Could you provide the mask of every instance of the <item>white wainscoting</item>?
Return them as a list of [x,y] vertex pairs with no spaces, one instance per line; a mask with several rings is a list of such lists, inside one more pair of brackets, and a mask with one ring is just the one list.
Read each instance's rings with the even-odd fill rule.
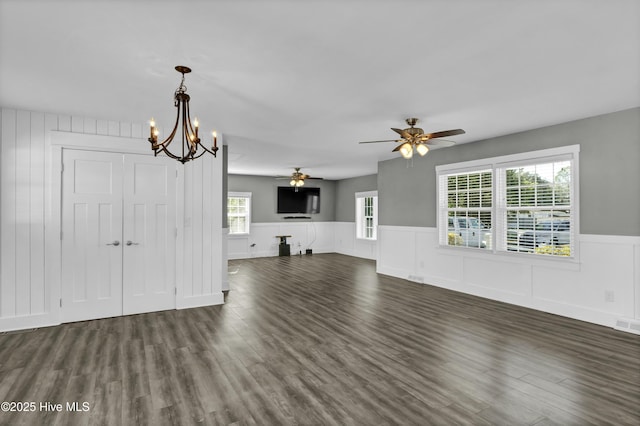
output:
[[312,249],[313,253],[325,253],[334,252],[347,255],[375,260],[377,255],[377,245],[375,241],[356,239],[355,222],[276,222],[274,223],[251,223],[250,235],[228,235],[227,242],[227,247],[229,259],[241,259],[255,257],[263,257],[278,256],[278,248],[279,240],[274,236],[279,235],[292,235],[288,240],[293,256],[301,250],[304,255],[307,248]]
[[439,248],[437,228],[389,226],[379,226],[378,231],[378,251],[377,272],[384,274],[484,297],[607,326],[613,327],[619,318],[631,318],[640,319],[640,237],[616,236],[579,235],[579,262],[568,262],[555,259],[532,259],[526,256],[514,256],[494,254],[471,249]]
[[361,239],[356,238],[356,226],[355,222],[334,222],[334,234],[335,232],[334,242],[335,252],[347,255],[375,260],[377,257],[377,241]]
[[228,243],[227,247],[229,259],[241,259],[245,258],[278,256],[278,250],[279,240],[276,235],[292,235],[287,240],[292,255],[298,254],[301,250],[303,254],[310,248],[314,253],[322,253],[333,252],[333,241],[334,229],[333,222],[275,222],[271,223],[251,223],[249,235],[235,235],[229,234],[227,239]]

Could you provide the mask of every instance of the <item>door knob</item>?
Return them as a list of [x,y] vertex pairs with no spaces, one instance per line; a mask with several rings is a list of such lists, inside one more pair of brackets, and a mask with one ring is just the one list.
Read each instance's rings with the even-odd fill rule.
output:
[[120,242],[117,240],[113,241],[112,243],[108,243],[107,245],[111,245],[116,246],[120,245]]
[[128,240],[126,243],[127,246],[136,245],[140,244],[138,243],[133,242],[129,240]]

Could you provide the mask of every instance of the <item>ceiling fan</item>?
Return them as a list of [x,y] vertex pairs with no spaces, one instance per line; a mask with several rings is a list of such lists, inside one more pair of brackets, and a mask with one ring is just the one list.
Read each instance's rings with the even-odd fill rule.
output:
[[461,129],[457,129],[442,131],[431,133],[424,133],[423,129],[414,126],[420,121],[416,118],[407,118],[406,123],[411,127],[404,129],[390,128],[400,135],[401,139],[358,142],[362,144],[367,143],[395,142],[400,144],[391,152],[400,151],[403,157],[407,159],[412,158],[414,149],[420,156],[424,156],[429,150],[430,146],[446,147],[454,145],[456,142],[445,140],[433,140],[439,138],[463,134],[466,132]]
[[276,179],[290,179],[290,185],[293,186],[295,191],[297,192],[299,187],[304,185],[305,180],[310,179],[317,180],[321,180],[324,178],[316,178],[300,172],[300,167],[296,167],[294,172],[289,176],[277,176]]

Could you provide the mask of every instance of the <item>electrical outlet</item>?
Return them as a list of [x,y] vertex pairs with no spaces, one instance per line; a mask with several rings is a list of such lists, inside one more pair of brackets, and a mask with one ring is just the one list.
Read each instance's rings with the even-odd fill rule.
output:
[[615,300],[615,294],[613,290],[605,290],[605,301],[608,302],[614,302]]

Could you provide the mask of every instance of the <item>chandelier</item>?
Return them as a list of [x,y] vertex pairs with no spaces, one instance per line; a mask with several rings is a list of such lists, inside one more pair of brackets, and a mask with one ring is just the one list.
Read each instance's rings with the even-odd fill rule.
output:
[[[158,142],[159,132],[153,117],[150,122],[150,136],[148,140],[156,157],[159,152],[163,152],[169,157],[177,160],[184,164],[188,161],[200,158],[206,151],[216,157],[217,148],[217,133],[212,131],[213,144],[210,150],[201,144],[201,140],[198,135],[199,123],[196,117],[192,125],[189,109],[190,96],[186,93],[187,88],[184,84],[185,74],[190,73],[191,69],[185,66],[176,66],[175,69],[182,74],[182,79],[180,85],[176,90],[174,94],[174,105],[177,109],[177,114],[175,123],[172,131],[164,141]],[[176,136],[182,141],[177,153],[169,151],[169,147]]]

